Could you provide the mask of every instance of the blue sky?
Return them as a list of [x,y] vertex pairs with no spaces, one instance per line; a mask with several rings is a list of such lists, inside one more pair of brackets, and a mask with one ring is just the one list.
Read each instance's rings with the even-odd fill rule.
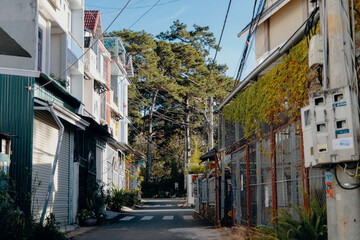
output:
[[[218,42],[228,6],[229,0],[160,0],[159,3],[130,29],[136,31],[144,30],[149,33],[156,35],[162,31],[167,31],[174,21],[178,19],[189,26],[190,30],[194,23],[201,26],[209,26],[211,31],[214,33]],[[222,49],[218,54],[217,59],[218,63],[224,63],[228,65],[229,69],[226,74],[232,78],[236,75],[237,67],[244,45],[244,40],[237,37],[237,34],[250,22],[254,0],[232,0],[231,7],[227,21],[221,44]],[[108,31],[116,30],[127,29],[133,24],[159,0],[131,0],[128,6]],[[85,10],[100,10],[101,14],[103,29],[107,27],[120,10],[128,0],[85,0]],[[249,72],[251,67],[251,63],[245,72]]]

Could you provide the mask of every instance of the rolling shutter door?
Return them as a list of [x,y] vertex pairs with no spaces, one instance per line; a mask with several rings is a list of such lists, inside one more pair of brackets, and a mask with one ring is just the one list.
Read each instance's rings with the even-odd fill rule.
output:
[[[34,125],[33,148],[33,171],[32,175],[33,183],[32,210],[34,214],[35,218],[40,218],[44,204],[50,178],[58,140],[59,129],[50,113],[46,111],[36,111],[34,114]],[[48,204],[46,216],[51,212],[55,214],[56,220],[62,224],[68,224],[69,220],[69,170],[70,148],[70,137],[69,130],[64,123],[65,128],[60,152],[54,178],[54,181]]]

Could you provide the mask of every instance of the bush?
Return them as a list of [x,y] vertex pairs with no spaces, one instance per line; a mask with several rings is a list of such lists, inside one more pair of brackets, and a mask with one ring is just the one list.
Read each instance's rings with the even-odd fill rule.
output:
[[48,239],[61,240],[66,239],[64,234],[59,231],[59,223],[55,219],[55,214],[50,214],[45,220],[45,224],[41,224],[34,221],[33,216],[25,216],[24,212],[17,206],[16,206],[12,196],[11,196],[14,191],[9,176],[4,174],[0,172],[0,236],[0,240],[6,240],[13,239],[20,240],[24,239],[31,240],[43,240]]
[[131,207],[137,204],[140,202],[138,198],[139,193],[140,192],[136,190],[132,190],[116,189],[114,186],[110,191],[110,195],[109,206],[112,211],[120,212],[122,207],[125,206]]
[[298,239],[327,240],[327,214],[326,205],[322,206],[318,200],[314,198],[315,199],[310,200],[310,197],[303,191],[309,204],[309,210],[307,211],[303,207],[294,205],[293,203],[290,203],[295,210],[298,216],[298,219],[295,219],[290,213],[283,209],[278,209],[277,216],[273,218],[272,223],[266,226],[262,225],[258,226],[254,228],[255,234],[249,238],[254,239],[274,239],[279,240]]
[[104,194],[103,186],[98,183],[100,182],[97,182],[89,192],[89,193],[86,199],[87,209],[95,213],[96,217],[99,218],[105,205],[106,199],[105,192]]
[[50,239],[55,240],[64,240],[66,239],[64,234],[60,231],[60,227],[59,222],[56,222],[55,217],[56,216],[52,213],[46,218],[45,223],[45,225],[38,223],[34,223],[33,227],[32,228],[32,236],[28,239],[31,240],[46,240]]
[[120,212],[122,207],[123,207],[126,201],[125,200],[125,190],[121,189],[117,189],[113,187],[110,191],[110,199],[109,206],[111,210],[116,212]]

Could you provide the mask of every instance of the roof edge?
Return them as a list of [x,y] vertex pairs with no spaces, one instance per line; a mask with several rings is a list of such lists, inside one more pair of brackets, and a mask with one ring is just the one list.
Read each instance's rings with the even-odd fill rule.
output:
[[267,58],[252,71],[240,84],[235,90],[231,92],[219,106],[216,110],[216,111],[220,111],[227,103],[229,103],[232,98],[246,86],[249,82],[266,68],[271,65],[271,63],[280,57],[295,44],[301,40],[303,36],[304,31],[305,33],[306,23],[308,22],[309,18],[303,22],[303,23],[295,32],[283,45],[284,46],[279,47]]

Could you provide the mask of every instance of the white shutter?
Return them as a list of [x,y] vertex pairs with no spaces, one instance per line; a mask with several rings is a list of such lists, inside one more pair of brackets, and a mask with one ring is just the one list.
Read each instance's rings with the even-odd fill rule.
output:
[[[58,141],[59,129],[50,113],[46,111],[35,111],[34,116],[33,152],[33,166],[32,177],[33,181],[32,210],[35,217],[39,219],[41,215],[45,201],[45,197],[47,193],[50,178],[57,145]],[[70,137],[69,130],[65,127],[61,148],[55,173],[54,180],[47,208],[46,217],[51,212],[55,214],[56,220],[63,224],[68,224],[69,220],[69,170],[70,148]]]

